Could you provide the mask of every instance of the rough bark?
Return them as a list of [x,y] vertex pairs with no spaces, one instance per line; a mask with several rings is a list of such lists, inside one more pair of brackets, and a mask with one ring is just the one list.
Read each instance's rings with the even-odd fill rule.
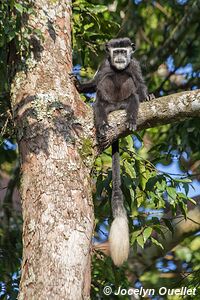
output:
[[23,215],[23,257],[19,299],[43,300],[52,299],[58,300],[63,299],[85,299],[89,297],[90,285],[90,247],[93,228],[93,210],[90,183],[90,173],[92,162],[86,146],[90,147],[90,138],[92,131],[87,119],[91,117],[91,113],[77,95],[68,75],[72,68],[71,47],[71,30],[70,26],[71,8],[69,1],[63,0],[59,1],[35,0],[34,5],[35,15],[28,20],[29,25],[40,30],[44,38],[39,40],[34,33],[30,36],[33,49],[29,58],[26,62],[25,71],[18,71],[12,85],[12,103],[14,119],[16,125],[21,167],[21,192]]

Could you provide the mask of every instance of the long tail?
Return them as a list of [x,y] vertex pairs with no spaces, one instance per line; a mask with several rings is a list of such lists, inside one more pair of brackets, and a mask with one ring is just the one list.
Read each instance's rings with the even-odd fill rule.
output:
[[109,237],[109,241],[111,256],[113,261],[115,265],[119,266],[123,264],[123,262],[127,260],[129,252],[129,234],[128,221],[126,211],[124,207],[123,200],[123,195],[121,189],[120,166],[119,146],[119,142],[115,141],[112,145],[112,186],[113,184],[112,191],[112,197],[111,201],[112,207],[112,212],[114,220],[112,221]]

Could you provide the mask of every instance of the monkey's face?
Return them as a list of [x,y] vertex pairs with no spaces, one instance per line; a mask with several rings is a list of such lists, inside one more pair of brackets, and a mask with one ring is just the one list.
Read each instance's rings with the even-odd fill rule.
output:
[[131,60],[131,56],[133,52],[133,51],[132,47],[123,47],[125,48],[119,47],[121,48],[111,48],[109,49],[110,55],[110,59],[112,66],[119,70],[124,70],[129,64]]

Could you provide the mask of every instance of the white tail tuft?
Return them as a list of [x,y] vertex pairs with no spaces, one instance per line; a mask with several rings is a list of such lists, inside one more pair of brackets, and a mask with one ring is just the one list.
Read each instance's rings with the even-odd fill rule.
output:
[[109,241],[111,257],[113,261],[116,266],[120,266],[121,265],[127,260],[129,252],[129,233],[128,222],[126,216],[121,216],[115,218],[112,223],[111,226],[109,237]]

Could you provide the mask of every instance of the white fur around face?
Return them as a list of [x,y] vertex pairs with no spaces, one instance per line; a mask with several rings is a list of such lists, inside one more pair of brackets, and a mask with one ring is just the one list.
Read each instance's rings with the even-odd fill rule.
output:
[[[124,70],[129,64],[131,60],[131,56],[133,52],[132,48],[130,47],[122,47],[118,48],[110,48],[109,51],[110,51],[111,63],[116,69],[120,70]],[[119,51],[119,53],[117,54],[114,53],[117,51]]]

